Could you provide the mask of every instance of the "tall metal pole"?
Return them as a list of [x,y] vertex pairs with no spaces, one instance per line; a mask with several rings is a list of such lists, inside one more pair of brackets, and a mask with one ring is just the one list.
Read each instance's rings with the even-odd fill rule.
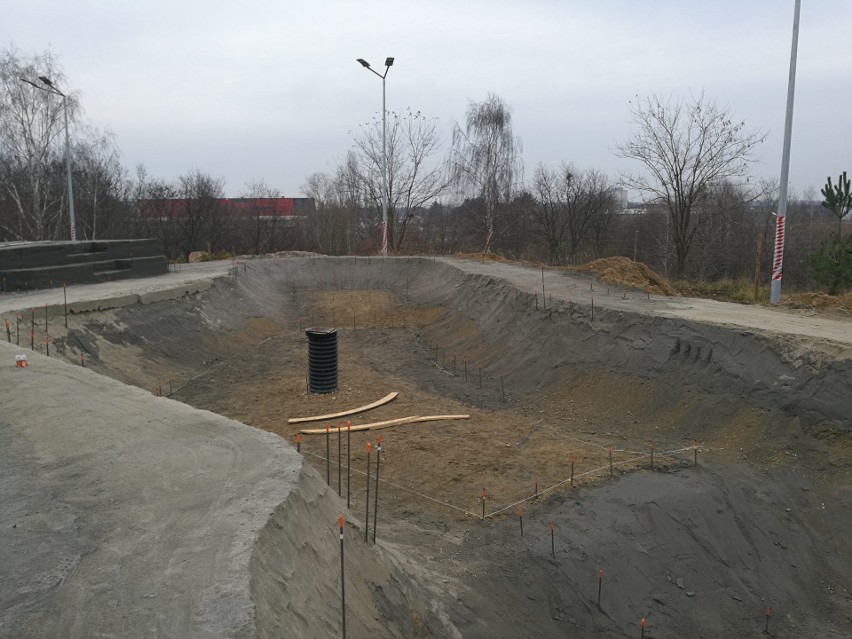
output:
[[388,171],[386,137],[386,77],[394,61],[394,57],[387,57],[385,61],[385,72],[381,74],[374,70],[366,60],[359,58],[357,60],[362,66],[381,78],[382,82],[382,141],[383,145],[382,154],[382,254],[385,258],[388,253],[388,211],[389,207],[387,181],[388,183]]
[[383,209],[382,214],[382,255],[387,258],[388,250],[388,203],[387,180],[387,160],[386,137],[386,82],[387,68],[385,73],[382,77],[382,88],[383,100],[382,104],[383,142],[383,169],[382,176],[383,180],[382,201],[382,205]]
[[62,93],[65,128],[65,152],[67,179],[67,191],[69,207],[70,237],[72,242],[76,241],[76,231],[72,177],[69,125],[68,117],[67,96]]
[[784,244],[784,230],[787,207],[787,195],[793,112],[800,11],[800,0],[795,0],[793,28],[786,111],[779,194],[778,219],[778,234],[776,238],[776,251],[773,268],[770,295],[770,304],[777,304],[780,300],[781,282]]

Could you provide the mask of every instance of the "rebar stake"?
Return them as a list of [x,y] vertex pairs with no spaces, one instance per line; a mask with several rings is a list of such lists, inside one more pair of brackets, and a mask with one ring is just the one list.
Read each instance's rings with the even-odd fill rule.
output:
[[337,427],[338,451],[338,495],[342,497],[342,438],[340,420],[338,420]]
[[381,444],[381,436],[377,436],[376,471],[374,503],[373,543],[376,544],[376,535],[378,512],[379,479],[380,465],[380,458],[382,449]]
[[342,633],[343,639],[346,639],[346,615],[345,592],[344,545],[343,522],[343,518],[342,515],[338,517],[339,537],[340,547],[341,569],[341,603],[342,625]]
[[368,543],[369,539],[369,512],[370,490],[370,464],[371,444],[368,442],[366,446],[367,450],[367,462],[366,485],[366,504],[365,527],[365,543]]
[[602,569],[599,569],[598,574],[599,585],[598,589],[597,606],[601,610],[601,597],[602,585],[603,573]]
[[326,445],[327,477],[327,485],[330,486],[330,425],[326,423]]
[[351,421],[347,420],[347,493],[347,508],[350,508],[350,495],[351,473]]

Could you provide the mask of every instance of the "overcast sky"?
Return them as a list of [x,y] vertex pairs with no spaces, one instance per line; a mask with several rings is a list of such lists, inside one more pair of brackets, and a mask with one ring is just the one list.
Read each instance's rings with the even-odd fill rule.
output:
[[[612,148],[631,131],[629,100],[652,93],[687,98],[701,92],[770,136],[759,149],[755,176],[777,177],[780,171],[794,0],[445,0],[395,1],[289,0],[135,0],[5,0],[0,19],[0,39],[28,54],[52,50],[58,57],[71,85],[62,89],[79,91],[86,118],[94,127],[113,131],[127,168],[143,163],[152,177],[171,179],[196,168],[224,180],[228,196],[239,196],[249,180],[261,179],[287,196],[300,196],[307,175],[332,171],[351,146],[350,132],[381,111],[381,80],[355,62],[361,56],[381,71],[387,55],[397,58],[387,78],[388,110],[411,107],[438,119],[448,145],[453,122],[464,122],[467,106],[493,92],[510,104],[528,178],[539,161],[553,166],[565,161],[611,174],[640,169],[634,162],[613,157]],[[852,168],[852,0],[802,0],[790,182],[799,193]]]

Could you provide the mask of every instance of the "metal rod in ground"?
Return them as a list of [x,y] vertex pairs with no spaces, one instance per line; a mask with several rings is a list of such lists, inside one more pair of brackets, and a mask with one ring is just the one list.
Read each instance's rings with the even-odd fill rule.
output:
[[341,603],[342,625],[342,636],[345,639],[346,635],[346,613],[345,590],[345,572],[344,549],[343,518],[341,514],[338,518],[340,548],[341,568]]
[[85,364],[84,355],[82,352],[80,355],[80,361],[81,367],[85,367]]
[[366,495],[365,535],[365,543],[369,542],[369,522],[370,488],[370,461],[371,445],[368,441],[367,446],[367,452]]
[[327,476],[327,485],[331,486],[330,485],[330,425],[326,423],[326,446]]
[[523,510],[519,509],[518,512],[519,519],[520,525],[520,534],[522,538],[524,534],[523,529]]
[[542,292],[543,294],[542,299],[542,303],[543,309],[546,309],[546,298],[545,291],[544,272],[544,268],[543,265],[541,269],[542,281]]
[[640,639],[644,639],[645,635],[645,622],[646,624],[645,618],[641,618],[640,624],[641,632]]
[[770,617],[772,611],[770,607],[766,607],[764,611],[765,617],[765,625],[764,634],[768,634],[769,622]]
[[342,497],[342,438],[340,422],[338,419],[337,429],[338,449],[338,495]]
[[376,539],[376,535],[378,512],[379,479],[380,465],[380,458],[382,449],[381,444],[381,436],[378,436],[377,440],[376,455],[376,471],[374,503],[373,524],[373,542],[375,545]]
[[550,522],[551,545],[552,555],[554,558],[555,556],[555,535],[554,537],[555,526],[554,522]]
[[347,493],[347,508],[350,508],[350,492],[351,474],[351,421],[347,420]]
[[573,455],[570,460],[570,484],[573,489],[574,483],[573,479],[574,477],[574,464],[576,459]]
[[485,507],[486,491],[484,487],[483,486],[481,498],[482,511],[482,515],[481,519],[484,520],[485,516]]
[[694,453],[694,466],[697,467],[697,460],[698,444],[698,440],[694,439],[693,445]]
[[301,436],[298,432],[296,435],[296,439],[297,453],[301,453]]
[[20,346],[20,333],[21,317],[20,313],[16,313],[16,345]]
[[4,319],[4,322],[7,335],[7,340],[10,344],[11,342],[11,334],[10,325],[8,319]]
[[599,569],[598,573],[598,577],[599,583],[597,601],[597,606],[600,610],[601,604],[601,595],[602,587],[603,571]]
[[534,498],[537,499],[538,495],[538,482],[537,478],[535,478],[534,483]]
[[68,320],[67,297],[67,287],[66,283],[63,283],[63,287],[64,309],[64,320],[65,328],[69,327],[68,326]]
[[31,310],[31,350],[34,351],[34,346],[35,324],[35,309],[34,306]]
[[46,355],[48,358],[50,354],[49,347],[49,337],[45,334],[44,341]]

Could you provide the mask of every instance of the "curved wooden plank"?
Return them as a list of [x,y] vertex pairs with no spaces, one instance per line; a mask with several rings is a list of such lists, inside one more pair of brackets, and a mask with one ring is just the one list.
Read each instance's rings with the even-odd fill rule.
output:
[[[351,427],[351,431],[358,431],[377,430],[405,424],[426,422],[431,421],[443,421],[452,420],[469,419],[471,415],[434,415],[430,416],[412,416],[360,425]],[[323,434],[327,431],[324,427],[320,429],[308,429],[300,431],[301,434],[312,435]]]
[[[392,392],[383,398],[377,401],[367,405],[337,413],[324,415],[298,418],[292,418],[288,419],[288,423],[301,423],[334,419],[363,412],[365,412],[388,403],[398,396],[398,392]],[[323,428],[321,432],[325,432]]]

